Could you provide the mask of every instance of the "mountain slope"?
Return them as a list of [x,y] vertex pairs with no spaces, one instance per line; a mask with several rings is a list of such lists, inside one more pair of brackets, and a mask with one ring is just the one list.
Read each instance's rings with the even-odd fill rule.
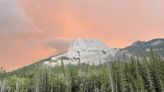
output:
[[82,63],[86,64],[90,64],[90,65],[94,64],[98,65],[101,63],[103,63],[114,60],[114,59],[120,57],[118,58],[124,59],[133,55],[142,56],[147,56],[150,54],[151,48],[152,48],[155,53],[157,53],[163,57],[164,57],[164,39],[154,39],[146,42],[144,41],[137,41],[135,42],[131,45],[125,48],[121,49],[116,49],[107,47],[105,44],[98,40],[94,39],[78,39],[73,41],[72,41],[68,50],[68,52],[62,53],[58,55],[53,56],[30,65],[25,67],[21,68],[9,73],[10,74],[25,74],[35,70],[37,65],[38,66],[41,65],[50,66],[54,67],[58,65],[61,65],[62,61],[65,64],[70,64],[77,65],[79,61]]
[[132,45],[125,48],[121,49],[121,51],[125,51],[125,50],[129,52],[130,54],[140,56],[146,56],[150,54],[151,50],[151,49],[156,53],[162,56],[163,58],[164,56],[164,39],[154,39],[147,42],[143,41],[138,41],[132,44]]

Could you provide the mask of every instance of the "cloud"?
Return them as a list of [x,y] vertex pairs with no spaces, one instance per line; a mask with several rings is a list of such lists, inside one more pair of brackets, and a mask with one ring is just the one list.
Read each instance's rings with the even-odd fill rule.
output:
[[55,37],[57,38],[53,38],[45,40],[40,41],[39,43],[43,44],[44,46],[52,48],[57,50],[58,54],[59,52],[63,52],[67,51],[68,47],[69,47],[69,43],[70,41],[66,39]]
[[[73,39],[82,38],[96,38],[101,40],[111,47],[124,47],[130,44],[136,40],[149,40],[155,38],[164,37],[164,25],[164,10],[164,1],[160,0],[125,0],[127,1],[119,0],[0,0],[0,60],[0,64],[4,65],[8,69],[14,69],[21,66],[29,64],[39,59],[62,52],[67,50],[69,41]],[[43,33],[37,33],[41,31]],[[6,35],[2,37],[5,33]]]
[[27,31],[30,26],[33,26],[28,22],[30,22],[24,11],[20,6],[19,2],[16,0],[0,0],[0,34],[4,35],[5,34],[13,33],[17,32],[18,33],[26,30]]

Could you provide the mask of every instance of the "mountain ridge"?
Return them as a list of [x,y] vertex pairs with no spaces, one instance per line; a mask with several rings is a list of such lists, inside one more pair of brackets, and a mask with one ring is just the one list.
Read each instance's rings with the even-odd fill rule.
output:
[[164,48],[164,39],[160,38],[157,39],[153,39],[149,41],[143,41],[142,44],[138,45],[139,46],[133,45],[133,44],[122,49],[120,50],[126,50],[130,53],[135,55],[142,56],[142,55],[147,56],[148,54],[148,52],[149,54],[152,48],[154,52],[162,56],[163,58],[164,56],[164,52],[163,54]]
[[[129,46],[128,46],[124,48],[116,48],[102,49],[98,51],[97,49],[97,51],[94,49],[90,50],[92,49],[87,50],[90,52],[86,52],[87,53],[93,53],[88,55],[83,53],[85,53],[85,50],[80,50],[84,56],[83,56],[80,58],[79,58],[78,54],[79,52],[75,50],[76,54],[73,52],[73,53],[67,53],[69,52],[69,51],[65,53],[60,54],[49,57],[47,59],[41,60],[35,63],[24,67],[13,71],[10,73],[19,71],[23,69],[26,70],[30,69],[34,64],[41,64],[48,65],[48,63],[46,64],[45,62],[49,61],[49,65],[55,65],[52,67],[54,67],[61,64],[61,60],[62,58],[63,62],[68,62],[64,64],[77,64],[79,59],[84,59],[85,60],[81,63],[85,63],[88,64],[87,60],[88,61],[93,61],[89,64],[91,65],[97,60],[97,64],[96,62],[97,66],[100,62],[98,62],[100,59],[101,57],[101,59],[109,61],[119,57],[129,57],[133,55],[142,56],[147,56],[150,52],[151,48],[155,50],[156,53],[163,57],[164,57],[164,39],[162,38],[158,38],[160,39],[153,39],[149,41],[138,41]],[[74,57],[68,57],[69,55],[70,54],[74,55],[73,54],[76,56]],[[56,60],[56,57],[60,57],[58,59],[59,61]],[[104,61],[100,63],[103,63],[107,61]],[[85,59],[83,58],[87,57],[87,59]],[[71,50],[70,48],[69,46],[69,50]],[[95,57],[96,59],[94,59]],[[68,61],[69,59],[69,63]],[[93,58],[90,58],[91,57]],[[53,63],[50,63],[51,62]]]

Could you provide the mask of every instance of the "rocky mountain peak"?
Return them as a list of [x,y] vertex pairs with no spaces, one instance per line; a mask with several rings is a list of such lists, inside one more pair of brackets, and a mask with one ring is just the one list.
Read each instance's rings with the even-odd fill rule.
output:
[[152,46],[160,45],[160,44],[164,43],[164,39],[154,39],[148,42],[146,42]]
[[134,46],[139,46],[145,43],[145,41],[141,41],[139,40],[135,42],[131,45]]
[[[62,60],[64,64],[78,64],[78,62],[79,60],[81,64],[82,63],[93,65],[93,64],[98,65],[101,63],[99,62],[103,63],[117,59],[117,58],[126,59],[132,56],[132,55],[143,56],[147,56],[151,53],[149,51],[153,44],[157,46],[154,46],[153,50],[157,52],[162,56],[164,56],[164,39],[155,39],[147,42],[143,41],[137,41],[135,42],[131,45],[125,48],[121,49],[117,48],[118,49],[108,47],[108,46],[104,44],[104,43],[97,39],[90,39],[78,38],[80,39],[73,40],[70,44],[69,48],[67,52],[56,56],[55,57],[51,57],[51,60],[49,61],[45,61],[44,64],[53,66],[60,65]],[[50,62],[50,61],[54,61],[55,62]]]
[[[106,60],[109,56],[111,58],[107,60],[109,60],[114,58],[116,54],[119,50],[117,49],[111,48],[109,47],[105,44],[99,40],[97,39],[92,39],[78,38],[80,39],[73,40],[70,44],[68,51],[68,52],[65,53],[51,58],[51,61],[58,61],[53,64],[53,65],[57,65],[59,64],[60,66],[60,60],[62,59],[64,64],[77,64],[80,59],[81,64],[82,63],[86,63],[87,64],[89,63],[90,65],[94,64],[96,65],[100,64],[100,62],[102,63],[108,61]],[[45,62],[46,65],[47,63],[47,65],[50,63]]]
[[99,40],[97,39],[88,39],[80,38],[76,40],[74,40],[70,43],[69,50],[70,51],[90,51],[88,50],[93,51],[106,50],[110,49],[108,46]]

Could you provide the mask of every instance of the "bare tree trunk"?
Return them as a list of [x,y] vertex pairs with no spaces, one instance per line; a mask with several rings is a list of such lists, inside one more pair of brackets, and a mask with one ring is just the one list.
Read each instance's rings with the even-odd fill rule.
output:
[[112,75],[111,67],[110,64],[108,68],[109,72],[109,76],[111,88],[111,92],[114,92],[114,87]]
[[146,64],[145,63],[146,72],[148,76],[148,80],[150,84],[151,91],[155,92],[154,87],[153,89],[153,84],[151,78],[150,72]]
[[19,80],[17,80],[16,85],[16,92],[19,92]]

